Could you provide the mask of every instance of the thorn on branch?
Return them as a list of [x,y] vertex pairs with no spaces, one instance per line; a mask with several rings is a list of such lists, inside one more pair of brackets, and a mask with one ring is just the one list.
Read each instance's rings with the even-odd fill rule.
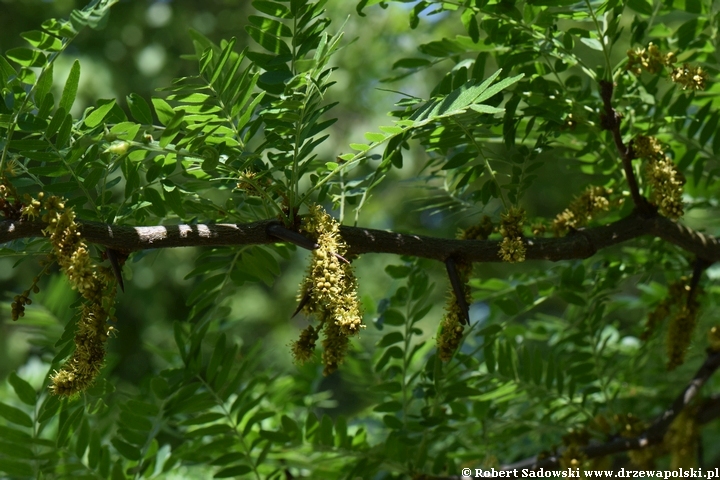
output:
[[272,223],[265,228],[268,235],[276,237],[280,239],[294,244],[302,248],[309,250],[314,250],[319,248],[319,244],[298,233],[288,229],[276,223]]
[[687,299],[687,307],[689,308],[693,302],[697,294],[699,282],[703,272],[712,265],[713,262],[698,257],[694,262],[693,273],[689,286],[690,288]]
[[462,313],[460,320],[463,325],[467,325],[469,322],[469,307],[465,299],[465,295],[463,286],[463,282],[461,282],[454,259],[452,257],[448,257],[445,262],[446,268],[457,303]]
[[311,289],[308,289],[304,294],[301,300],[296,309],[293,313],[291,317],[291,319],[293,318],[307,305],[311,298]]
[[123,292],[124,294],[124,284],[122,276],[122,266],[127,258],[127,255],[124,255],[117,251],[109,248],[105,250],[105,255],[110,262],[112,270],[118,284]]

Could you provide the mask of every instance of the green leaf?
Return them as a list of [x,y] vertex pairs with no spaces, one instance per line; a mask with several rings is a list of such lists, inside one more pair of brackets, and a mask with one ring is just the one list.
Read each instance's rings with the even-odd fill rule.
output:
[[151,204],[150,208],[153,213],[159,217],[165,217],[166,211],[164,205],[164,201],[159,192],[153,188],[147,187],[143,190],[143,194],[145,197]]
[[230,42],[224,48],[218,61],[214,66],[214,71],[213,75],[210,80],[210,83],[213,84],[216,82],[223,70],[227,62],[230,58],[233,52],[233,49],[236,42],[236,38],[232,38]]
[[216,341],[210,361],[207,368],[207,373],[206,373],[208,381],[211,382],[215,377],[218,368],[225,353],[226,341],[226,336],[223,332]]
[[116,437],[111,439],[111,443],[122,456],[130,460],[136,461],[141,459],[141,453],[139,448],[133,446],[126,442]]
[[51,91],[53,82],[53,64],[50,64],[47,69],[44,70],[39,79],[36,87],[35,94],[35,103],[38,107],[42,106],[48,93]]
[[221,470],[215,474],[213,478],[225,478],[238,477],[252,472],[252,468],[246,465],[238,465],[226,468]]
[[404,341],[404,337],[402,333],[397,331],[386,334],[378,343],[376,347],[383,348],[396,343]]
[[88,446],[90,439],[90,428],[87,419],[83,417],[78,435],[76,437],[76,443],[75,452],[78,458],[83,458],[85,452]]
[[[431,62],[429,60],[422,58],[404,58],[395,62],[392,67],[393,69],[402,68],[412,69],[430,66]],[[384,127],[380,127],[381,129]]]
[[412,269],[408,266],[402,265],[389,265],[385,267],[385,272],[391,277],[397,279],[404,278],[408,276]]
[[373,411],[384,413],[390,413],[397,412],[402,410],[402,404],[397,401],[391,401],[382,403],[373,408]]
[[477,156],[477,152],[460,152],[451,158],[442,166],[442,170],[447,170],[461,167],[471,160],[475,159]]
[[61,404],[59,397],[54,395],[48,395],[45,399],[40,409],[37,419],[38,423],[43,423],[52,418],[53,418],[59,409]]
[[14,67],[11,66],[3,56],[0,56],[0,81],[1,79],[0,86],[7,84],[11,78],[17,77],[17,72]]
[[16,460],[5,458],[0,457],[0,470],[16,478],[34,477],[35,475],[33,469],[29,464]]
[[470,105],[471,109],[479,113],[488,114],[495,114],[504,113],[506,109],[494,107],[482,104],[478,105]]
[[491,400],[500,401],[505,401],[510,399],[508,398],[503,399],[500,397],[505,397],[515,392],[517,388],[517,384],[508,382],[496,389],[478,396],[474,398],[479,401],[487,401]]
[[292,30],[287,26],[281,22],[270,18],[252,15],[251,14],[248,18],[251,24],[255,25],[260,30],[278,37],[292,37]]
[[34,406],[37,398],[37,393],[34,389],[28,382],[21,378],[14,372],[12,372],[9,377],[9,381],[18,397],[23,403]]
[[144,125],[152,125],[153,123],[152,114],[149,106],[145,100],[139,95],[131,92],[126,98],[127,104],[134,119]]
[[585,306],[587,302],[582,297],[575,293],[568,291],[559,291],[559,295],[562,299],[571,304],[581,306]]
[[364,136],[369,141],[375,143],[383,142],[386,138],[387,139],[389,135],[384,134],[380,133],[370,132],[366,132]]
[[41,51],[24,47],[9,49],[6,53],[7,58],[24,67],[43,67],[47,62],[47,56]]
[[35,30],[20,33],[22,38],[23,38],[34,47],[41,50],[50,51],[59,51],[62,47],[62,41],[59,39],[51,35],[41,31]]
[[175,112],[171,106],[164,100],[156,97],[153,97],[151,100],[155,110],[157,116],[162,125],[166,126],[172,121],[175,116]]
[[58,427],[58,433],[56,437],[56,443],[57,447],[63,447],[66,443],[70,434],[70,432],[75,430],[83,418],[84,409],[80,406],[74,408],[71,412],[67,408],[61,411]]
[[95,109],[86,117],[84,122],[87,127],[93,128],[97,126],[102,123],[105,118],[109,113],[111,109],[115,106],[115,100],[113,99]]
[[66,112],[70,112],[77,94],[80,75],[80,64],[78,60],[75,60],[70,70],[70,72],[66,81],[59,104],[59,108],[61,108]]
[[31,440],[32,437],[27,433],[10,427],[0,426],[0,438],[4,439],[12,443],[28,444]]
[[383,314],[381,318],[382,322],[389,325],[398,326],[404,325],[405,321],[403,314],[396,310],[392,309],[387,309]]
[[0,416],[11,422],[22,426],[29,427],[33,427],[33,422],[30,416],[21,410],[15,407],[13,407],[4,403],[0,402]]
[[245,31],[261,46],[272,53],[283,55],[290,55],[291,51],[287,44],[283,40],[269,33],[263,31],[252,25],[245,26]]
[[602,51],[603,49],[602,43],[597,39],[593,38],[588,38],[582,37],[584,38],[580,38],[580,41],[587,46],[592,49],[598,51]]
[[291,18],[292,14],[288,8],[282,4],[271,1],[256,0],[251,3],[255,9],[263,13],[279,18]]
[[322,418],[320,422],[320,426],[318,432],[320,444],[327,446],[332,446],[334,442],[333,435],[333,424],[332,420],[329,415],[325,414]]

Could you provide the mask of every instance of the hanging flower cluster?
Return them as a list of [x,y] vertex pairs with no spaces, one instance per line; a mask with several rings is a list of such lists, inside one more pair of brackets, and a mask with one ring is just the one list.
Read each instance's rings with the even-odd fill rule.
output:
[[552,224],[553,230],[556,236],[560,236],[566,233],[569,229],[573,228],[577,229],[585,225],[596,215],[600,212],[609,210],[610,204],[610,196],[613,190],[600,186],[589,186],[581,195],[576,197],[564,211],[557,215]]
[[652,187],[650,201],[657,206],[659,211],[668,218],[676,219],[682,216],[684,212],[682,197],[683,193],[684,177],[669,157],[665,155],[659,141],[654,137],[639,135],[633,141],[632,146],[635,156],[647,159],[645,170],[647,182]]
[[695,420],[696,408],[685,408],[675,419],[665,435],[664,440],[664,446],[670,451],[670,469],[676,470],[682,468],[692,468],[697,467],[698,455],[697,451],[698,441],[700,433],[698,424]]
[[562,469],[569,468],[573,470],[580,468],[586,468],[590,466],[589,460],[581,448],[588,445],[591,437],[587,429],[570,429],[562,438],[562,442],[566,447],[562,455],[559,460],[560,465]]
[[[458,347],[462,339],[464,328],[463,329],[464,318],[466,314],[452,287],[450,286],[448,300],[445,307],[445,313],[439,326],[436,340],[438,352],[438,357],[443,361],[449,361]],[[472,264],[468,263],[456,263],[457,271],[464,295],[464,304],[468,305],[472,303],[471,292],[468,282],[472,269]]]
[[494,226],[490,217],[486,215],[484,215],[480,223],[471,226],[459,232],[456,238],[463,240],[487,240],[489,236],[493,233]]
[[312,358],[315,347],[320,331],[324,333],[323,346],[324,375],[328,375],[335,371],[346,355],[349,344],[348,337],[357,334],[364,326],[362,322],[362,314],[357,295],[357,281],[350,264],[342,261],[340,256],[346,254],[347,246],[339,233],[339,224],[318,205],[310,206],[310,212],[303,220],[303,231],[315,238],[319,248],[312,250],[312,256],[307,275],[301,286],[300,301],[304,303],[303,310],[308,314],[317,313],[319,327],[309,326],[301,334],[300,339],[292,344],[291,349],[296,361],[303,362]]
[[514,263],[525,261],[526,248],[523,240],[522,227],[525,220],[525,213],[523,209],[513,207],[506,213],[501,215],[501,225],[500,232],[503,237],[500,247],[499,255],[503,261]]
[[70,396],[85,390],[90,387],[102,368],[105,356],[105,343],[108,337],[108,320],[114,321],[114,302],[116,290],[112,272],[109,268],[94,265],[90,257],[87,245],[82,241],[81,234],[72,209],[66,207],[62,199],[52,196],[43,202],[40,194],[39,199],[31,202],[23,211],[23,215],[33,217],[42,214],[42,220],[48,225],[42,233],[49,236],[55,259],[68,278],[73,289],[77,290],[86,301],[81,308],[81,315],[76,326],[75,341],[75,351],[60,369],[51,375],[51,392],[57,395]]
[[668,286],[668,294],[648,316],[645,331],[640,338],[647,339],[667,317],[671,319],[668,329],[667,336],[668,369],[671,370],[683,364],[687,350],[691,341],[691,337],[697,323],[697,317],[699,309],[699,302],[697,298],[702,292],[700,287],[695,287],[699,290],[691,295],[691,289],[686,276],[677,281]]

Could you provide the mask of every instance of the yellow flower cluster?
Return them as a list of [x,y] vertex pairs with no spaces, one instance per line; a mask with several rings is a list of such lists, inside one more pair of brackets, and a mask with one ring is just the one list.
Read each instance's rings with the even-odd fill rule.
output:
[[589,466],[587,457],[582,450],[577,444],[573,444],[565,449],[559,460],[561,470],[569,468],[573,470],[573,471],[578,468],[585,468]]
[[627,50],[628,57],[627,70],[639,76],[643,70],[653,74],[660,72],[666,66],[672,69],[670,76],[672,81],[682,86],[684,90],[688,89],[693,90],[704,90],[708,76],[706,72],[700,67],[693,67],[686,63],[679,67],[673,67],[677,60],[675,54],[671,53],[663,55],[658,47],[651,42],[646,49]]
[[667,217],[673,219],[680,218],[684,213],[684,208],[682,199],[683,187],[685,180],[683,176],[677,169],[675,165],[669,157],[666,156],[648,161],[646,165],[646,174],[648,182],[653,188],[650,199],[652,203],[657,205],[660,212]]
[[487,240],[492,233],[494,228],[494,226],[490,217],[486,215],[484,215],[480,223],[469,227],[460,231],[456,238],[463,240]]
[[19,318],[24,317],[25,305],[29,305],[32,304],[32,299],[29,298],[30,292],[37,293],[39,292],[39,288],[37,284],[39,281],[40,277],[36,276],[33,280],[31,287],[20,294],[15,296],[13,301],[11,305],[11,317],[13,321],[17,321]]
[[525,220],[525,213],[523,209],[513,207],[506,213],[501,215],[501,225],[500,232],[503,237],[500,247],[499,255],[503,261],[514,263],[525,261],[526,248],[523,239],[522,227]]
[[675,67],[671,73],[672,81],[679,84],[683,87],[683,90],[703,90],[705,87],[708,75],[701,67],[692,67],[685,63],[680,67]]
[[576,197],[564,211],[557,215],[552,224],[553,230],[556,236],[564,235],[571,228],[578,228],[585,225],[599,212],[609,210],[610,204],[609,198],[613,190],[600,186],[589,186],[580,196]]
[[[51,391],[57,395],[70,396],[85,390],[91,385],[103,366],[105,354],[105,345],[108,335],[107,320],[112,319],[115,290],[112,273],[108,268],[95,266],[90,258],[87,246],[83,241],[73,211],[67,208],[59,197],[51,196],[42,205],[45,212],[41,218],[48,225],[43,232],[49,236],[56,261],[67,276],[73,289],[76,289],[87,302],[81,309],[81,315],[76,327],[75,342],[76,349],[59,371],[55,371],[51,376]],[[40,215],[40,206],[33,203],[24,211],[25,215]]]
[[319,337],[318,332],[311,324],[302,331],[298,340],[292,343],[291,348],[292,354],[296,361],[302,364],[310,360],[313,356],[317,341]]
[[652,74],[660,72],[664,66],[671,66],[675,61],[675,56],[672,52],[664,56],[661,53],[659,48],[651,42],[646,49],[644,48],[633,50],[627,50],[628,57],[627,70],[633,73],[638,77],[644,70]]
[[662,146],[656,137],[642,135],[638,135],[633,139],[632,146],[634,155],[639,158],[653,159],[656,158],[663,157],[664,154]]
[[[633,438],[638,436],[645,431],[646,425],[638,418],[631,413],[614,415],[614,421],[617,426],[619,436],[627,438]],[[628,451],[628,455],[633,465],[642,468],[648,468],[652,466],[652,462],[658,450],[651,447]]]
[[668,369],[672,370],[684,362],[686,352],[691,341],[691,337],[697,323],[697,318],[699,307],[699,302],[697,298],[702,292],[701,288],[697,287],[698,291],[689,300],[690,290],[687,277],[683,277],[668,287],[668,294],[648,316],[645,331],[640,338],[647,339],[660,323],[667,318],[671,318],[667,334]]
[[682,468],[693,468],[698,466],[698,459],[697,450],[699,434],[700,434],[698,426],[694,419],[695,409],[686,407],[675,419],[665,435],[664,442],[664,446],[669,450],[671,459],[670,469],[675,470]]
[[305,330],[298,341],[292,344],[292,351],[296,360],[302,362],[312,357],[319,330],[324,332],[323,351],[324,374],[327,375],[335,371],[347,352],[349,336],[356,334],[363,328],[361,310],[357,296],[357,281],[350,264],[344,262],[337,256],[346,254],[347,246],[339,234],[339,224],[318,205],[310,206],[310,213],[303,220],[303,231],[316,238],[319,248],[313,250],[312,259],[308,269],[308,273],[301,287],[300,299],[309,299],[303,308],[307,314],[318,313],[320,327]]
[[657,138],[639,135],[633,141],[632,146],[635,156],[647,159],[646,163],[645,172],[648,184],[652,187],[650,201],[657,206],[660,212],[668,218],[676,219],[682,216],[684,212],[682,197],[685,180],[671,159],[665,155]]
[[[446,312],[438,328],[436,340],[438,352],[438,357],[443,361],[449,361],[457,349],[462,339],[464,330],[461,319],[464,318],[465,313],[460,306],[452,288],[450,286],[448,300],[445,307]],[[469,305],[472,303],[471,292],[468,282],[472,269],[472,264],[460,263],[456,264],[459,279],[463,286],[463,291],[465,298],[465,304]]]
[[245,191],[251,195],[260,195],[261,193],[260,189],[270,187],[270,182],[268,178],[260,178],[257,173],[247,168],[240,176],[239,180],[237,183],[237,189]]
[[708,332],[708,337],[709,349],[713,352],[720,352],[720,327],[714,325]]

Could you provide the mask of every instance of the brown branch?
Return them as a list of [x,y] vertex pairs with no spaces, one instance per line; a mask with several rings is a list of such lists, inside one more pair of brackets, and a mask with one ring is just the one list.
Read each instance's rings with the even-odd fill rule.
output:
[[[702,387],[720,366],[720,352],[710,352],[706,360],[689,383],[668,409],[647,429],[641,435],[631,438],[616,438],[604,444],[587,446],[581,450],[587,458],[591,459],[632,450],[647,448],[662,442],[667,431],[672,423],[685,407],[695,399]],[[503,470],[524,469],[554,468],[559,466],[560,456],[554,455],[539,460],[535,457],[527,459],[511,464],[503,466]],[[720,410],[715,403],[705,408],[701,408],[697,418],[708,422],[711,415],[720,415]]]
[[[646,217],[636,212],[623,219],[606,225],[582,230],[582,234],[575,233],[559,238],[526,238],[526,259],[555,261],[588,258],[597,251],[645,235],[655,236],[676,245],[708,262],[720,261],[720,242],[717,238],[705,235],[661,216]],[[270,219],[247,224],[236,224],[149,226],[122,226],[80,221],[82,237],[88,242],[125,252],[148,249],[199,246],[226,246],[276,243],[279,239],[266,231],[268,225],[275,224],[278,220]],[[499,240],[459,240],[408,234],[356,227],[342,226],[341,233],[349,248],[348,254],[386,253],[432,259],[443,262],[452,255],[471,262],[498,262]],[[14,240],[41,236],[46,225],[40,221],[0,221],[0,244]]]
[[624,144],[620,131],[620,123],[621,116],[612,106],[612,98],[614,86],[612,82],[604,80],[600,80],[600,95],[603,102],[604,110],[601,116],[601,127],[606,130],[610,131],[617,149],[621,157],[624,172],[626,177],[633,201],[635,205],[643,215],[649,216],[653,214],[653,208],[645,198],[640,194],[637,180],[632,167],[632,160],[636,157],[631,147]]

